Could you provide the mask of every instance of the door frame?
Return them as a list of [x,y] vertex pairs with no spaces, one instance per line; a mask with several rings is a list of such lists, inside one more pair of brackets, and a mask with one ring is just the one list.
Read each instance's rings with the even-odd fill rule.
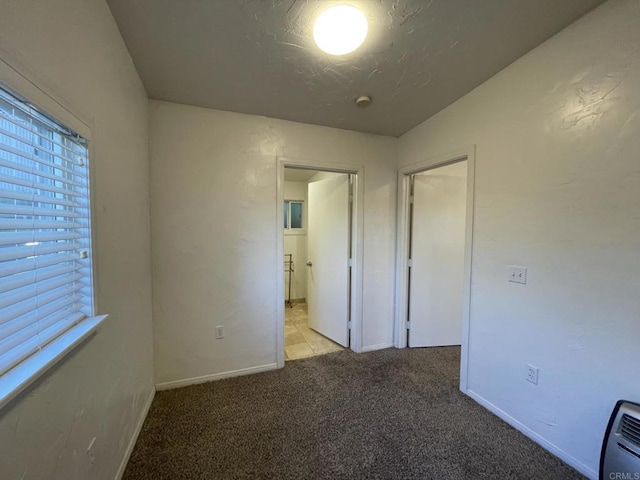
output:
[[353,164],[321,162],[277,156],[276,161],[277,180],[276,191],[276,250],[275,254],[277,307],[276,308],[277,322],[276,343],[278,368],[282,368],[285,364],[284,355],[284,328],[285,324],[284,287],[285,280],[282,262],[284,251],[284,226],[281,220],[282,214],[282,204],[284,200],[284,179],[285,167],[350,174],[354,175],[353,192],[352,233],[352,252],[350,310],[351,327],[349,348],[356,353],[362,352],[363,296],[363,249],[364,227],[363,221],[364,215],[364,166]]
[[409,223],[410,205],[409,201],[410,187],[410,177],[415,174],[461,161],[467,160],[467,204],[465,238],[463,306],[460,375],[460,390],[466,393],[467,389],[469,335],[470,329],[470,311],[473,241],[475,171],[475,145],[471,146],[409,165],[398,170],[397,229],[396,288],[396,302],[394,316],[394,347],[399,348],[407,348],[406,326],[408,306],[408,263]]

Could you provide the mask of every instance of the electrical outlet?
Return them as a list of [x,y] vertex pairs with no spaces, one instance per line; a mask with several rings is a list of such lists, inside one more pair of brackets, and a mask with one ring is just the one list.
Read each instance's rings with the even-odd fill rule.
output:
[[224,326],[216,326],[215,331],[215,338],[218,339],[223,339],[224,337]]
[[527,381],[528,381],[536,385],[538,384],[538,368],[530,364],[527,364],[527,372],[526,377]]
[[527,276],[527,268],[520,266],[515,266],[511,265],[509,268],[509,279],[508,277],[509,282],[524,284],[526,284]]

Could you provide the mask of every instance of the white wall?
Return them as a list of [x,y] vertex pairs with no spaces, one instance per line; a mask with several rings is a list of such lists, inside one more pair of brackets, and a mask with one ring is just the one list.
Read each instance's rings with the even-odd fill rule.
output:
[[[307,285],[307,275],[305,263],[307,262],[307,238],[306,233],[307,211],[307,182],[284,181],[284,196],[285,200],[303,200],[303,231],[285,230],[284,237],[284,252],[293,254],[292,259],[294,263],[294,271],[292,275],[291,299],[297,300],[306,299]],[[288,291],[289,279],[288,272],[285,276],[285,298],[288,298]]]
[[[640,3],[636,0],[612,0],[584,17],[400,139],[400,165],[406,165],[470,145],[476,144],[476,184],[469,357],[469,389],[476,398],[506,416],[594,478],[597,471],[602,438],[611,409],[620,397],[640,401],[638,376],[640,327],[640,253],[640,160]],[[528,282],[526,286],[506,282],[509,264],[528,266]],[[525,366],[529,362],[541,369],[537,387],[525,381]]]
[[[263,366],[272,367],[276,362],[276,305],[283,300],[276,297],[280,253],[276,259],[276,242],[282,209],[276,202],[276,156],[311,160],[321,165],[328,163],[364,164],[364,313],[363,346],[389,344],[392,340],[395,208],[397,139],[155,101],[150,101],[150,133],[154,298],[154,324],[157,383],[163,383]],[[215,325],[225,325],[225,339],[214,340]]]
[[[0,411],[0,479],[58,480],[113,479],[126,455],[126,450],[153,391],[151,311],[147,112],[146,94],[105,2],[101,0],[57,0],[54,7],[50,0],[13,1],[0,0],[0,57],[16,65],[40,86],[53,91],[65,100],[75,114],[93,119],[91,167],[96,178],[93,184],[96,242],[97,299],[100,313],[111,314],[96,334]],[[86,451],[94,436],[95,460],[91,460]]]

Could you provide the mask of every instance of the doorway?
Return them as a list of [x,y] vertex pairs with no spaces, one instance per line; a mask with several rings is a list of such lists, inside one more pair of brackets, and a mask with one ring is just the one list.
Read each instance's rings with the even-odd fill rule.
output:
[[400,347],[435,347],[461,345],[461,390],[466,391],[467,369],[473,216],[473,200],[475,161],[474,149],[433,159],[429,161],[407,167],[399,171],[399,199],[397,291],[395,346]]
[[278,366],[283,366],[285,360],[294,360],[349,348],[358,352],[361,303],[360,272],[361,268],[359,235],[361,231],[360,211],[361,205],[358,171],[345,168],[329,169],[279,159],[278,204],[279,269],[282,273],[278,305],[282,319],[278,345]]

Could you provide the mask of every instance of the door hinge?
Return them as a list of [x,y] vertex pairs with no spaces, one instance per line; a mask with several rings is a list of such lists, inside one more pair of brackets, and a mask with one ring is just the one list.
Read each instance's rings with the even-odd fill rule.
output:
[[409,204],[413,204],[414,202],[414,196],[412,195],[410,195],[409,200]]
[[351,330],[352,326],[352,322],[350,321],[348,321],[347,325],[349,330]]
[[407,321],[405,325],[406,327],[406,329],[410,329],[411,327],[411,322],[409,321]]
[[354,198],[352,193],[351,195],[350,193],[349,198],[349,202],[352,203],[353,203]]
[[348,267],[353,267],[353,259],[348,259]]
[[408,259],[407,264],[408,267],[412,267],[413,265],[412,259]]

